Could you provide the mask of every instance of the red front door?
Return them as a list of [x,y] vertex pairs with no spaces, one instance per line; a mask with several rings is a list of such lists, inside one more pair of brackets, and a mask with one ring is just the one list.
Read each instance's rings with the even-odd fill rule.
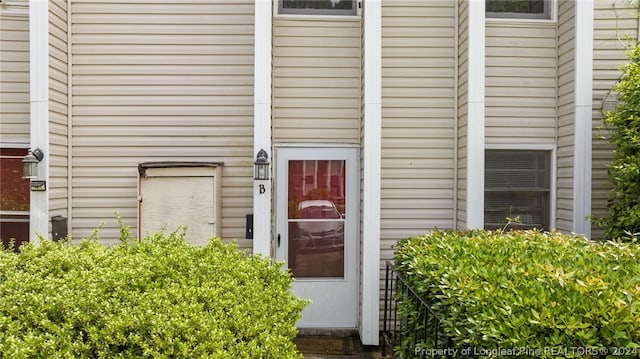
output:
[[27,149],[19,148],[0,148],[0,237],[3,245],[6,249],[12,241],[16,249],[24,242],[28,242],[29,238],[29,218],[30,190],[29,181],[22,178],[22,159],[27,153]]

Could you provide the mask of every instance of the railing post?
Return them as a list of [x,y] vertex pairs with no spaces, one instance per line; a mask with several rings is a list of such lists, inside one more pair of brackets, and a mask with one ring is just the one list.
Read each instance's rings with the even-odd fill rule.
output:
[[387,332],[387,317],[388,303],[389,297],[388,299],[389,278],[390,268],[390,264],[387,260],[386,264],[385,283],[384,305],[383,314],[383,339],[382,356],[386,358],[386,344],[387,338],[386,340]]
[[392,336],[391,343],[395,346],[397,338],[397,304],[394,299],[394,289],[397,289],[397,279],[394,272],[393,267],[391,271],[390,290],[390,300],[394,302],[389,304],[392,306],[393,314],[393,324],[389,329]]
[[[422,309],[424,314],[423,315],[422,319],[423,331],[422,340],[425,341],[427,340],[427,336],[428,316],[428,312],[426,307]],[[426,355],[423,351],[422,358],[424,358],[427,356]]]

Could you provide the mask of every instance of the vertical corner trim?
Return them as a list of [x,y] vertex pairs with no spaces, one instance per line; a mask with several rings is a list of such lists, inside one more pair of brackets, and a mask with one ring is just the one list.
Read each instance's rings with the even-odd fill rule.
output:
[[[272,51],[272,1],[255,1],[254,46],[254,133],[253,156],[262,149],[266,150],[273,165],[271,135],[271,81],[272,65],[271,61]],[[261,193],[258,183],[253,180],[253,205],[254,223],[253,254],[271,255],[271,248],[272,186],[268,185],[266,193]]]
[[364,75],[363,152],[362,150],[363,169],[362,200],[363,204],[362,221],[362,285],[360,335],[363,345],[378,345],[379,339],[379,310],[380,222],[381,152],[381,15],[381,1],[375,0],[369,0],[364,3]]
[[[39,164],[39,180],[49,181],[49,158],[50,154],[49,137],[49,22],[48,14],[49,10],[49,1],[29,1],[30,76],[30,148],[41,148],[45,156]],[[30,201],[30,241],[37,243],[39,239],[38,234],[48,237],[49,231],[49,190],[39,192],[31,192]]]
[[468,111],[467,156],[467,198],[466,202],[467,208],[467,229],[484,228],[484,165],[485,131],[485,0],[470,0],[468,4],[468,33]]
[[573,192],[573,232],[591,237],[591,224],[589,218],[591,213],[592,169],[592,103],[593,81],[593,42],[594,0],[575,1],[575,118]]

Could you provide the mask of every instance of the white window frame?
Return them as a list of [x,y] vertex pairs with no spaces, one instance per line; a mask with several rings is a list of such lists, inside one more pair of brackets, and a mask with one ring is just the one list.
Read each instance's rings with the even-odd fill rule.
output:
[[[523,144],[519,145],[499,144],[485,144],[485,151],[494,150],[508,151],[510,150],[514,151],[518,150],[523,151],[548,151],[550,156],[549,173],[550,179],[549,202],[549,230],[556,229],[557,209],[557,147],[553,144]],[[484,170],[486,170],[486,164]],[[484,206],[483,208],[483,214],[484,212]]]
[[487,20],[508,21],[533,21],[537,22],[546,21],[556,21],[557,7],[557,0],[547,0],[546,5],[546,11],[542,15],[538,14],[523,13],[503,12],[485,12],[485,17]]
[[333,17],[333,16],[341,18],[344,17],[357,16],[361,16],[361,4],[362,0],[351,0],[354,4],[355,9],[351,10],[337,9],[338,10],[328,9],[289,9],[283,7],[283,0],[273,0],[277,15],[294,16],[319,16],[326,17],[328,16]]

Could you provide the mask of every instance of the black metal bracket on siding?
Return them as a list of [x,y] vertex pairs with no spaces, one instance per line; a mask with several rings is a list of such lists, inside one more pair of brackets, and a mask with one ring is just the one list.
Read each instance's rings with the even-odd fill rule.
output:
[[150,168],[177,168],[184,167],[182,168],[191,167],[219,167],[225,164],[222,162],[204,162],[182,161],[153,161],[151,162],[144,162],[138,164],[138,172],[141,178],[146,178],[146,170]]

